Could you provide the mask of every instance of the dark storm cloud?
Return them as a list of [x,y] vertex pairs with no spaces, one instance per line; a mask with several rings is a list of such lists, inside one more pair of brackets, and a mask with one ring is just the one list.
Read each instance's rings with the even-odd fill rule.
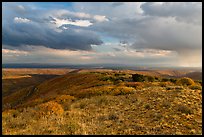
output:
[[84,30],[80,30],[76,31],[73,29],[69,28],[68,30],[64,30],[61,32],[57,32],[52,30],[48,28],[43,28],[43,29],[39,26],[34,24],[28,23],[15,23],[17,24],[13,24],[10,26],[3,27],[3,38],[2,43],[6,45],[18,46],[25,45],[42,45],[50,48],[59,49],[65,49],[78,50],[76,49],[83,50],[91,50],[91,44],[98,45],[102,44],[102,42],[98,36],[94,33],[90,31]]
[[[39,10],[37,13],[32,10],[33,9],[29,10],[21,5],[10,4],[12,5],[8,5],[8,9],[7,10],[4,6],[3,10],[3,14],[2,35],[2,44],[5,45],[9,45],[15,47],[19,47],[23,45],[30,45],[43,46],[56,49],[60,49],[81,50],[90,50],[92,49],[91,45],[101,45],[103,42],[100,38],[95,32],[79,27],[76,29],[70,25],[69,29],[65,30],[66,29],[60,31],[60,28],[56,28],[49,26],[51,24],[50,21],[55,21],[54,17],[49,16],[48,17],[49,13],[45,13]],[[17,21],[19,20],[19,22],[16,22],[13,18],[17,17]],[[22,20],[30,20],[27,22],[22,22]],[[59,31],[58,32],[54,29],[59,29]],[[30,14],[31,10],[34,14]],[[15,12],[17,11],[22,11],[20,12]]]

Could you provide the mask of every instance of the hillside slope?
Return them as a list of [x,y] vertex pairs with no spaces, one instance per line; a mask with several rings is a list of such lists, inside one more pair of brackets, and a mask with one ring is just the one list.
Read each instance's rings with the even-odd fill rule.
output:
[[202,72],[190,72],[192,73],[188,73],[183,76],[188,77],[193,79],[196,80],[202,80]]
[[199,84],[187,86],[179,86],[174,83],[157,81],[153,82],[130,82],[131,75],[123,72],[82,72],[79,71],[70,73],[52,78],[34,86],[31,85],[21,89],[3,98],[3,105],[4,109],[2,115],[2,120],[3,134],[64,134],[62,135],[71,134],[132,134],[136,135],[139,134],[143,135],[150,134],[202,134],[202,91]]

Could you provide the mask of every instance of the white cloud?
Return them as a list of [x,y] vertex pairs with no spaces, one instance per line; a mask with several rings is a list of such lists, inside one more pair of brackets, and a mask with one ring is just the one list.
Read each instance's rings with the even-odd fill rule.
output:
[[27,23],[32,21],[26,18],[16,17],[14,19],[15,24],[16,23]]
[[96,15],[92,17],[97,21],[101,22],[106,21],[110,21],[105,17],[107,16],[102,16]]
[[28,52],[19,50],[3,49],[2,50],[2,55],[3,57],[10,56],[27,56],[28,54]]
[[67,29],[69,28],[64,26],[62,28],[66,30]]
[[25,9],[25,7],[21,5],[16,6],[21,10],[24,11]]
[[69,19],[61,19],[55,18],[54,17],[55,21],[49,21],[52,23],[56,24],[57,27],[59,27],[65,24],[67,24],[83,27],[87,27],[93,24],[88,20],[77,20],[73,21]]
[[78,20],[87,20],[91,21],[90,20],[98,22],[108,21],[108,20],[105,15],[90,14],[83,12],[72,12],[68,10],[60,9],[58,10],[53,10],[48,13],[47,12],[47,16],[51,16],[50,15],[55,18],[60,19],[69,20],[67,19]]

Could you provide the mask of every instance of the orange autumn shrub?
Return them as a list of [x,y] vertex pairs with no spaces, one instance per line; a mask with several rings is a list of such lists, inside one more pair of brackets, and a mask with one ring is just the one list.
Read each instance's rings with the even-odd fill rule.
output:
[[188,85],[194,85],[195,83],[191,78],[185,77],[180,79],[176,82],[178,85],[190,86]]
[[44,103],[36,106],[35,108],[36,112],[35,112],[38,116],[51,115],[53,114],[58,115],[62,115],[64,112],[64,110],[61,105],[56,102],[52,101],[51,101]]

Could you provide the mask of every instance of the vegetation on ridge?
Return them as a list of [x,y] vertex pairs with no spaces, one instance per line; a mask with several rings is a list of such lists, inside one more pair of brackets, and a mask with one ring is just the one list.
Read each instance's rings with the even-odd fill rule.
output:
[[[34,86],[19,89],[5,97],[3,99],[2,126],[3,134],[89,134],[202,134],[202,86],[199,81],[194,81],[188,78],[174,79],[176,78],[168,78],[144,75],[134,75],[137,73],[111,72],[80,72],[78,73],[70,73],[46,80],[43,82]],[[139,76],[144,80],[135,82],[134,83],[135,76]]]

